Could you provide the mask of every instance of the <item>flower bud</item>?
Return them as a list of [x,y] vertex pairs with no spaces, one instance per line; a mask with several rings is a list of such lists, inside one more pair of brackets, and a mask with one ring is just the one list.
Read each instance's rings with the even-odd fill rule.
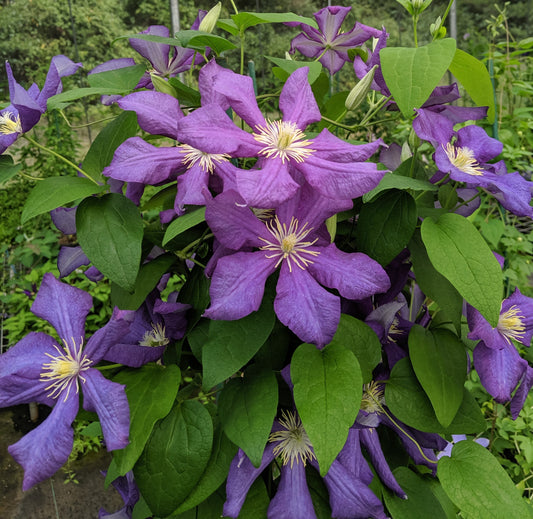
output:
[[202,20],[199,26],[198,30],[203,32],[212,33],[215,27],[220,15],[221,9],[221,2],[219,2],[212,8],[208,12]]
[[150,75],[153,86],[156,91],[168,94],[176,98],[177,98],[177,93],[175,89],[164,79],[160,76],[152,72]]
[[345,102],[345,106],[347,110],[353,110],[357,108],[365,99],[371,87],[375,72],[378,65],[374,65],[367,73],[353,88],[348,95]]

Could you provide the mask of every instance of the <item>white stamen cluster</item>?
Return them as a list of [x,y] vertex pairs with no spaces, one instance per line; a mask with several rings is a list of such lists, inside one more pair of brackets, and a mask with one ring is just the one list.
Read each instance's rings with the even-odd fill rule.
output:
[[310,440],[302,425],[300,418],[294,412],[282,410],[282,418],[278,421],[284,429],[271,433],[269,437],[269,442],[279,442],[273,450],[274,455],[281,457],[284,465],[290,462],[291,469],[296,461],[297,465],[301,461],[305,467],[307,460],[316,459]]
[[467,147],[461,147],[455,146],[451,143],[447,143],[445,148],[443,144],[443,147],[450,162],[458,169],[464,173],[475,176],[483,176],[483,170],[475,158],[473,150]]
[[382,407],[385,403],[384,396],[384,390],[381,385],[375,381],[369,382],[371,383],[363,385],[363,394],[360,409],[368,413],[376,413],[380,414],[383,413]]
[[204,152],[186,144],[183,144],[178,146],[185,155],[183,161],[189,169],[198,163],[201,169],[205,172],[213,173],[215,166],[215,162],[219,163],[230,160],[230,156],[226,154],[212,154]]
[[19,114],[15,116],[11,111],[4,111],[0,116],[0,134],[7,135],[15,133],[22,133],[22,128]]
[[519,308],[517,305],[513,305],[505,312],[500,315],[497,327],[498,331],[505,337],[509,344],[511,344],[511,339],[520,342],[524,337],[526,330],[524,322],[524,317],[521,313]]
[[272,254],[265,256],[268,258],[278,258],[276,265],[277,268],[283,260],[287,260],[289,271],[292,272],[292,261],[301,269],[305,270],[313,261],[304,255],[315,257],[319,255],[319,251],[308,250],[307,248],[313,245],[319,239],[317,238],[311,242],[304,240],[313,228],[307,229],[307,222],[298,230],[299,223],[297,219],[292,217],[288,229],[286,224],[281,224],[277,216],[266,223],[268,229],[274,238],[274,241],[269,241],[259,236],[259,239],[267,244],[259,249],[272,252]]
[[305,135],[294,122],[277,121],[271,122],[267,120],[267,127],[258,126],[253,136],[255,140],[265,145],[258,153],[269,158],[281,158],[282,162],[293,160],[300,163],[304,161],[308,156],[312,154],[315,150],[307,148],[311,145],[311,141],[305,139]]
[[45,354],[52,359],[49,363],[43,364],[40,379],[46,382],[53,382],[44,390],[53,390],[47,395],[52,398],[56,398],[66,389],[65,401],[68,399],[72,381],[74,381],[76,386],[76,393],[79,393],[79,380],[80,378],[85,384],[86,380],[80,373],[90,368],[92,361],[82,354],[83,340],[82,338],[78,346],[72,336],[72,349],[70,349],[67,342],[63,339],[64,346],[61,350],[56,344],[54,346],[58,353],[57,355]]
[[138,342],[140,346],[152,347],[163,346],[169,344],[169,340],[166,336],[165,331],[165,327],[160,323],[155,324],[151,323],[152,330],[146,331],[142,340]]

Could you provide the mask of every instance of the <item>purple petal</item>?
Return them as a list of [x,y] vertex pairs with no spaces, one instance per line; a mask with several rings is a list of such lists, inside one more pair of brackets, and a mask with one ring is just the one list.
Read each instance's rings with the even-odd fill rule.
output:
[[120,99],[117,103],[122,109],[136,112],[139,125],[142,129],[149,133],[156,135],[163,135],[175,139],[177,135],[177,121],[184,116],[181,110],[178,100],[167,94],[154,91],[143,91],[130,94]]
[[305,467],[302,463],[297,462],[291,466],[285,465],[281,466],[281,473],[280,482],[275,495],[271,501],[268,510],[267,517],[270,519],[316,519],[316,515],[314,509],[310,493],[306,482]]
[[526,399],[533,385],[533,369],[527,364],[524,375],[521,380],[520,385],[516,392],[511,401],[510,408],[512,417],[515,421],[517,419],[519,414],[523,407]]
[[55,401],[46,396],[49,382],[40,380],[43,364],[50,362],[50,355],[57,355],[56,340],[48,335],[40,332],[31,332],[15,345],[8,349],[6,353],[0,355],[0,407],[8,407],[14,405],[36,401],[52,406]]
[[83,384],[84,409],[97,413],[100,421],[106,446],[108,451],[121,449],[127,446],[129,442],[129,407],[128,402],[123,385],[107,380],[97,369],[90,369],[83,373],[86,380]]
[[63,55],[59,55],[52,58],[49,70],[42,90],[39,95],[37,100],[40,105],[43,112],[46,111],[46,104],[48,99],[54,95],[59,94],[62,90],[61,78],[72,75],[82,66],[81,63],[75,63],[65,56]]
[[186,172],[178,177],[178,184],[177,194],[175,200],[175,209],[177,213],[180,206],[187,205],[205,205],[205,199],[203,192],[208,189],[210,173],[203,168],[200,164],[196,163],[191,166]]
[[533,184],[525,179],[519,172],[503,174],[486,174],[485,177],[487,181],[486,189],[501,203],[503,207],[518,216],[526,216],[533,219],[533,208],[530,204],[532,196],[532,188]]
[[450,142],[454,133],[453,128],[453,123],[443,115],[434,112],[427,109],[420,109],[415,111],[417,114],[413,122],[413,128],[418,136],[421,139],[431,142],[436,148],[440,145],[443,145]]
[[90,261],[79,245],[74,247],[61,247],[58,256],[57,264],[61,279],[62,278],[68,275],[81,266],[90,264]]
[[302,341],[322,346],[330,342],[337,328],[340,318],[340,298],[330,293],[318,284],[309,272],[293,265],[292,273],[284,260],[277,285],[277,295],[274,302],[274,308],[279,320],[295,333]]
[[118,58],[109,60],[93,68],[87,75],[91,75],[97,73],[129,67],[134,66],[135,62],[133,58]]
[[[142,40],[140,39],[130,38],[129,43],[134,49],[151,63],[156,71],[165,74],[168,68],[170,45],[166,44]],[[154,25],[143,31],[138,34],[148,35],[152,35],[164,37],[169,37],[169,31],[167,27],[160,25]]]
[[457,132],[457,138],[456,145],[462,147],[466,147],[473,151],[475,157],[478,162],[483,163],[490,161],[499,155],[503,148],[503,144],[496,139],[489,137],[484,129],[475,125],[469,125],[462,128]]
[[302,67],[293,72],[287,80],[282,90],[279,101],[279,106],[282,113],[284,122],[292,122],[296,124],[299,129],[304,130],[310,124],[321,120],[321,114],[308,80],[309,67]]
[[328,42],[332,42],[338,34],[344,20],[351,9],[351,7],[329,6],[321,9],[316,13],[314,15],[320,30]]
[[[362,253],[344,253],[332,244],[324,248],[315,248],[321,252],[314,259],[308,270],[319,283],[330,288],[336,288],[342,296],[349,299],[358,300],[377,293],[384,293],[390,286],[390,281],[384,269],[374,260]],[[347,276],[348,271],[351,275]]]
[[[122,338],[129,332],[130,322],[129,314],[122,312],[118,318],[111,318],[107,324],[98,330],[90,337],[84,350],[84,354],[95,364],[105,357],[107,350],[113,345],[121,342]],[[117,314],[114,311],[114,316]]]
[[27,434],[15,444],[7,448],[12,457],[24,468],[24,476],[22,488],[25,491],[54,474],[67,460],[72,450],[73,442],[73,431],[71,425],[77,415],[79,404],[78,396],[73,392],[67,400],[60,398],[45,421]]
[[[325,47],[323,42],[312,39],[305,33],[301,33],[291,40],[291,44],[290,53],[293,54],[297,50],[306,57],[315,58],[319,56]],[[320,35],[316,38],[320,39]]]
[[149,144],[139,137],[133,137],[128,139],[117,148],[110,165],[103,170],[104,175],[120,180],[155,185],[170,179],[177,173],[184,169],[183,159],[184,155],[182,149],[178,147],[156,147]]
[[360,443],[360,429],[349,428],[348,437],[345,445],[336,459],[351,473],[364,484],[369,485],[373,479],[374,475],[369,467],[367,462],[362,453]]
[[6,71],[8,79],[9,90],[11,103],[18,113],[20,117],[23,133],[27,132],[38,122],[44,110],[41,107],[37,101],[38,91],[37,88],[34,96],[33,96],[21,86],[18,83],[14,78],[10,64],[6,60]]
[[233,459],[231,463],[228,475],[226,487],[226,501],[223,508],[223,516],[228,517],[237,518],[245,501],[247,493],[253,483],[261,473],[274,459],[273,449],[275,444],[267,443],[259,468],[255,468],[241,449]]
[[73,341],[77,343],[84,338],[85,320],[92,306],[92,297],[87,293],[82,290],[59,281],[50,273],[46,273],[43,278],[39,291],[30,310],[36,315],[48,321],[57,331],[62,340]]
[[76,234],[76,211],[77,207],[69,208],[64,207],[60,207],[51,211],[50,213],[52,221],[57,228],[59,230],[63,233],[68,235],[72,234]]
[[275,261],[266,257],[266,253],[262,251],[256,252],[241,252],[220,258],[217,263],[210,286],[211,306],[205,311],[204,316],[213,319],[234,320],[239,319],[259,309],[263,296],[266,279],[275,269]]

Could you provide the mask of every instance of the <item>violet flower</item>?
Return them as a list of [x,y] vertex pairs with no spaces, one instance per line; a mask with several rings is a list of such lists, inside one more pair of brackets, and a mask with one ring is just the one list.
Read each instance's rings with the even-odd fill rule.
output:
[[10,64],[6,60],[6,68],[11,104],[6,108],[0,111],[0,155],[13,144],[19,135],[27,132],[39,122],[42,114],[46,112],[48,99],[62,91],[61,78],[74,74],[82,63],[75,63],[65,56],[59,55],[52,58],[49,70],[42,91],[34,82],[27,91],[14,79]]
[[[253,170],[239,170],[236,174],[237,189],[248,205],[260,208],[273,208],[292,197],[305,181],[325,197],[344,200],[356,198],[371,190],[379,183],[385,172],[378,170],[376,164],[364,162],[374,154],[384,143],[380,140],[364,145],[351,145],[337,138],[326,129],[313,139],[307,139],[304,131],[308,125],[321,119],[321,115],[307,78],[308,68],[304,67],[293,72],[282,89],[279,104],[284,119],[274,121],[266,120],[258,107],[250,79],[214,65],[216,71],[210,74],[210,88],[201,87],[203,97],[205,89],[209,93],[207,100],[215,101],[205,105],[178,121],[178,136],[181,141],[207,153],[227,154],[233,157],[255,157],[259,158]],[[230,106],[252,129],[252,134],[238,128],[224,111]]]
[[349,32],[340,32],[342,23],[352,7],[328,6],[314,13],[319,29],[318,30],[306,24],[298,24],[303,32],[294,38],[291,42],[290,54],[293,54],[297,50],[305,56],[311,58],[318,58],[324,67],[333,75],[341,69],[345,62],[349,62],[348,50],[360,45],[372,37],[379,37],[381,31],[364,25],[357,22]]
[[52,336],[39,332],[32,332],[0,356],[0,406],[7,407],[21,403],[36,402],[53,406],[52,412],[43,423],[7,449],[24,470],[23,490],[27,490],[36,484],[54,474],[67,460],[73,446],[73,431],[71,425],[79,410],[79,388],[83,389],[83,408],[98,413],[106,445],[108,450],[122,449],[128,444],[129,426],[129,408],[123,385],[109,381],[96,369],[92,367],[104,357],[108,348],[128,331],[128,323],[121,320],[112,321],[95,333],[83,348],[85,319],[92,305],[92,297],[84,291],[60,282],[47,272],[44,277],[39,291],[32,306],[32,313],[46,320],[58,331],[62,346]]
[[[303,341],[323,346],[331,341],[340,320],[340,298],[322,287],[335,288],[342,296],[351,299],[360,299],[388,289],[390,284],[388,276],[378,263],[362,253],[349,254],[341,251],[331,242],[324,223],[327,218],[352,206],[350,201],[335,201],[321,197],[308,186],[299,191],[298,195],[280,205],[272,217],[258,218],[235,191],[226,191],[207,204],[206,220],[216,237],[223,246],[237,252],[219,258],[213,274],[210,290],[211,304],[204,315],[212,319],[236,320],[258,309],[262,301],[266,279],[280,266],[274,309],[280,321],[288,327]],[[258,249],[252,252],[240,251],[245,247]]]
[[124,501],[124,507],[113,513],[107,513],[104,508],[100,508],[99,512],[98,519],[131,519],[134,507],[138,501],[140,496],[138,488],[135,482],[133,472],[129,471],[125,476],[121,476],[114,480],[112,484]]

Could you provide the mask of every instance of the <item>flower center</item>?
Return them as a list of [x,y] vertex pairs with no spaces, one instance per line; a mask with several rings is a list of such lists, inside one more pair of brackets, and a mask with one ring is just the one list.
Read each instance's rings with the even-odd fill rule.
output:
[[281,158],[283,163],[292,159],[301,163],[311,154],[316,150],[308,149],[311,142],[305,138],[305,134],[292,122],[277,121],[271,122],[267,120],[267,127],[258,126],[253,136],[255,140],[265,145],[258,153],[269,158]]
[[212,154],[204,152],[186,144],[183,144],[178,146],[185,155],[183,161],[188,169],[192,168],[195,164],[199,163],[200,168],[205,172],[213,173],[215,166],[215,162],[229,161],[230,156],[226,154]]
[[278,420],[283,429],[279,431],[272,432],[269,437],[269,442],[279,442],[273,450],[274,455],[282,458],[284,466],[289,462],[292,469],[294,462],[299,463],[300,459],[305,467],[307,460],[316,459],[310,440],[302,425],[300,418],[294,412],[282,410],[282,418]]
[[142,340],[138,342],[140,346],[153,347],[168,345],[169,341],[165,334],[165,327],[160,323],[156,324],[152,323],[152,330],[146,331]]
[[511,345],[511,339],[520,342],[524,337],[526,329],[524,322],[524,316],[522,315],[517,305],[513,305],[505,312],[500,315],[497,328],[500,332],[507,340]]
[[381,385],[380,385],[375,381],[373,381],[368,384],[365,384],[360,409],[368,413],[377,413],[379,414],[383,412],[382,407],[385,403],[384,396],[384,391]]
[[473,150],[466,147],[457,147],[450,143],[447,143],[445,148],[443,147],[450,162],[458,169],[464,173],[475,176],[483,176],[483,171],[476,159],[475,159]]
[[71,338],[72,342],[72,349],[70,349],[67,342],[63,339],[64,346],[61,350],[58,345],[54,345],[59,355],[45,354],[52,359],[49,363],[43,363],[40,380],[52,383],[44,389],[52,391],[47,395],[52,398],[57,398],[66,388],[65,402],[68,398],[72,381],[75,381],[76,389],[77,394],[79,390],[79,378],[85,383],[85,378],[79,374],[88,369],[93,362],[82,354],[83,339],[80,340],[79,347],[75,342],[74,338]]
[[306,250],[318,240],[317,238],[311,242],[304,240],[313,228],[307,229],[307,222],[298,230],[299,223],[297,219],[292,217],[288,229],[286,224],[281,224],[277,216],[266,223],[267,228],[276,241],[269,241],[259,236],[260,240],[266,242],[265,246],[260,247],[260,250],[269,251],[273,253],[265,257],[270,258],[278,258],[275,268],[286,258],[290,273],[292,270],[292,261],[303,270],[313,262],[308,256],[315,257],[319,255],[320,251]]
[[6,111],[2,114],[0,114],[0,134],[7,135],[15,133],[22,133],[22,129],[21,125],[20,116],[18,115],[15,116],[12,112]]
[[398,327],[399,325],[399,320],[397,316],[395,316],[390,327],[388,332],[387,339],[391,342],[397,342],[395,338],[394,337],[396,336],[403,335],[404,331]]

